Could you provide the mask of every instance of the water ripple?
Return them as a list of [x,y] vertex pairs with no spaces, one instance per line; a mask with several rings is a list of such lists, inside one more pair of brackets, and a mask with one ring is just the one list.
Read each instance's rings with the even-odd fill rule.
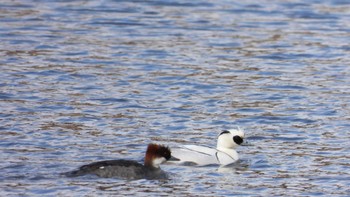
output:
[[[344,0],[280,2],[267,0],[239,2],[217,1],[103,1],[37,1],[26,0],[1,2],[0,57],[1,68],[0,77],[0,131],[1,166],[0,185],[3,196],[32,196],[137,195],[216,196],[246,195],[251,196],[317,196],[321,195],[348,196],[349,192],[349,117],[349,51],[348,40],[349,2]],[[142,161],[146,145],[151,142],[166,144],[171,147],[183,144],[202,144],[215,147],[217,134],[223,129],[229,129],[237,125],[246,130],[247,144],[238,148],[242,160],[223,169],[216,166],[201,167],[165,165],[161,167],[171,175],[171,180],[159,181],[140,180],[127,182],[117,179],[97,179],[88,176],[70,180],[58,174],[99,159],[128,158]]]

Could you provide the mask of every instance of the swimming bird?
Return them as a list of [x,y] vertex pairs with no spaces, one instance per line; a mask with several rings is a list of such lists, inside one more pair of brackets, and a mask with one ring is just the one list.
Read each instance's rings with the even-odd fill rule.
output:
[[172,148],[172,160],[175,160],[175,163],[183,164],[188,163],[197,165],[202,166],[214,164],[225,165],[231,164],[235,162],[239,159],[239,156],[235,149],[242,144],[245,136],[244,132],[238,127],[237,129],[224,130],[218,135],[217,144],[217,148],[212,148],[204,146],[194,145],[186,145],[179,148]]
[[160,165],[170,159],[171,155],[171,152],[169,148],[162,145],[153,144],[149,144],[147,148],[143,165],[133,160],[123,160],[125,159],[114,160],[100,161],[81,166],[81,167],[76,170],[64,174],[69,177],[73,177],[85,175],[90,174],[105,178],[109,178],[116,177],[114,178],[137,179],[163,179],[167,178],[167,174],[160,169]]

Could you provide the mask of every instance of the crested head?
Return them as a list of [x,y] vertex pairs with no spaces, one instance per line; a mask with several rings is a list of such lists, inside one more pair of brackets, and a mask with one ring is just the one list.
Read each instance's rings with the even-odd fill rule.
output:
[[150,167],[159,168],[159,165],[170,159],[171,155],[171,152],[169,148],[165,146],[162,145],[152,144],[153,143],[149,144],[146,152],[144,164],[145,166]]
[[240,145],[242,143],[245,136],[244,132],[238,127],[236,128],[238,129],[233,129],[225,130],[220,133],[218,137],[217,146],[218,150],[220,148],[224,148],[233,149]]

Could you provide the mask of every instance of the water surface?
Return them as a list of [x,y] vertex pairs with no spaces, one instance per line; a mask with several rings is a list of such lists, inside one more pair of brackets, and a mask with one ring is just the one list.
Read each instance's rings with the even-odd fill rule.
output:
[[[0,191],[3,196],[99,196],[120,195],[155,196],[169,195],[180,196],[232,196],[236,195],[257,196],[317,196],[321,195],[346,196],[350,195],[350,124],[349,97],[350,73],[349,61],[350,53],[350,2],[338,0],[309,1],[201,1],[114,1],[110,0],[94,1],[44,1],[16,0],[0,2],[0,109],[0,138],[1,160]],[[212,166],[198,168],[186,166],[163,165],[163,169],[169,172],[172,178],[164,181],[76,178],[61,177],[59,173],[71,170],[79,166],[93,161],[119,158],[142,160],[147,143],[154,142],[174,146],[193,143],[215,146],[217,134],[223,129],[233,128],[238,125],[245,130],[249,144],[238,149],[242,160],[226,169]]]

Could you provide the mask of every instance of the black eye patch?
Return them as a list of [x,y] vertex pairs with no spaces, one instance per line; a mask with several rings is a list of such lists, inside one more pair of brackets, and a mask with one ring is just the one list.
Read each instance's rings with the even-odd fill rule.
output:
[[234,142],[239,145],[243,142],[243,139],[239,136],[234,136],[233,139]]
[[164,154],[166,159],[168,160],[172,157],[171,156],[170,152],[165,152]]
[[168,160],[169,160],[171,156],[171,152],[169,148],[168,147],[164,147],[163,150],[162,155],[160,155],[164,157]]

